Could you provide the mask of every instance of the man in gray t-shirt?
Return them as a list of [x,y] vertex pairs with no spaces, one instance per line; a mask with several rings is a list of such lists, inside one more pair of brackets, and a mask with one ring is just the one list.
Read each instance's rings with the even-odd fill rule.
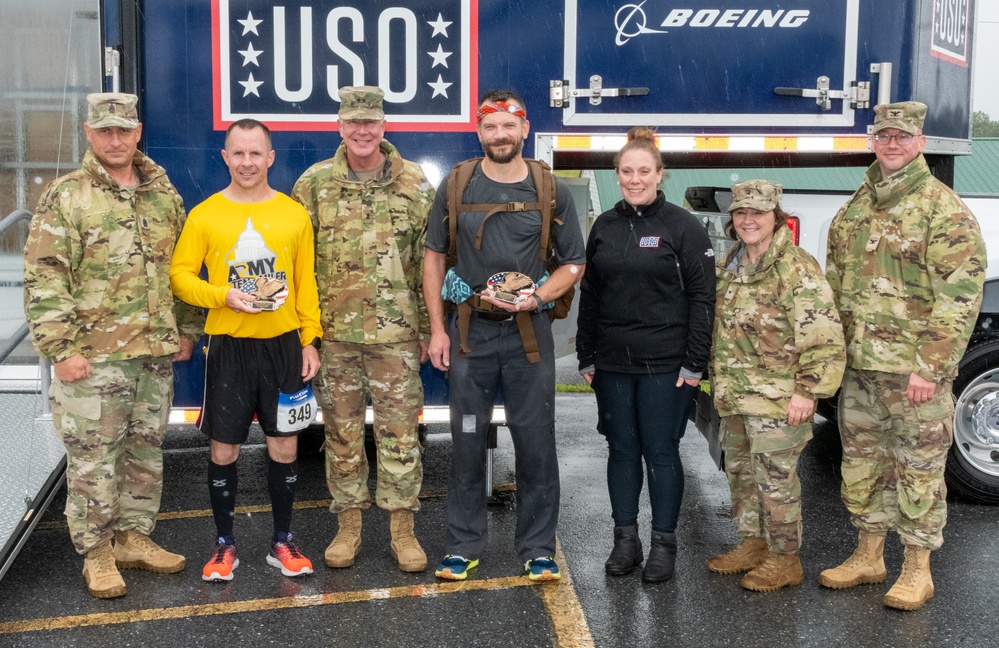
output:
[[[486,212],[460,212],[457,221],[457,264],[448,282],[458,280],[473,293],[467,333],[467,352],[462,352],[456,317],[448,329],[443,291],[449,242],[447,177],[440,187],[429,217],[425,256],[424,291],[431,326],[430,360],[437,369],[450,372],[450,413],[453,453],[448,493],[446,554],[434,574],[443,579],[463,580],[478,563],[486,544],[486,441],[497,387],[503,390],[508,425],[515,446],[518,493],[517,522],[514,543],[530,580],[560,579],[560,571],[554,560],[559,501],[559,478],[554,436],[554,350],[549,319],[542,307],[558,298],[583,277],[585,249],[568,186],[556,181],[556,209],[551,226],[560,267],[545,278],[545,264],[540,255],[542,220],[540,211],[497,212],[482,227],[481,249],[475,249],[475,241]],[[539,197],[521,149],[530,129],[523,100],[512,91],[490,91],[480,101],[477,131],[485,156],[464,190],[463,203],[480,205],[513,202],[538,203]],[[482,293],[490,276],[503,271],[518,271],[541,283],[531,299],[507,304]],[[521,326],[533,331],[539,357],[532,362],[526,351]]]
[[[460,212],[459,219],[456,273],[477,293],[482,292],[490,275],[502,271],[518,271],[528,276],[537,283],[547,269],[539,254],[539,240],[542,224],[540,211],[533,211],[497,213],[490,217],[483,233],[480,250],[474,249],[475,237],[487,212]],[[585,263],[585,247],[568,186],[561,179],[556,179],[556,210],[551,224],[556,256],[561,263]],[[480,164],[473,174],[465,191],[465,203],[486,204],[499,204],[517,201],[532,202],[537,200],[537,192],[529,175],[519,181],[511,183],[498,182],[489,178]],[[447,189],[449,177],[441,182],[429,218],[426,246],[445,255],[449,247]]]

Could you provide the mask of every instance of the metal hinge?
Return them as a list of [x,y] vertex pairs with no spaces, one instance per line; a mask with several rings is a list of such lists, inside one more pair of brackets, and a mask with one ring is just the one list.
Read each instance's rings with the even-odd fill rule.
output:
[[104,54],[104,67],[106,76],[112,76],[112,71],[116,68],[120,67],[121,56],[119,51],[113,47],[105,47]]
[[852,81],[848,90],[833,90],[829,88],[830,80],[828,76],[821,76],[817,78],[816,89],[810,89],[783,87],[778,87],[773,90],[776,95],[810,97],[816,99],[816,103],[823,112],[831,109],[831,99],[839,99],[849,101],[850,109],[865,109],[870,107],[870,82],[864,82]]
[[630,88],[604,88],[602,84],[602,76],[594,75],[589,78],[589,89],[572,89],[567,80],[550,80],[550,107],[557,108],[568,108],[573,97],[588,97],[590,105],[600,105],[604,97],[645,96],[649,94],[649,88],[642,87]]
[[108,84],[112,92],[118,92],[120,89],[121,65],[121,52],[117,49],[113,47],[104,47],[104,65],[105,77],[109,80]]

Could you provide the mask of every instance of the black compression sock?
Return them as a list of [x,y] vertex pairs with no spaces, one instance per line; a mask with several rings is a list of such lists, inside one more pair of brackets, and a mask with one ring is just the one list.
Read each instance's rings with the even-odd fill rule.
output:
[[235,505],[238,482],[236,462],[225,465],[215,464],[210,458],[208,469],[208,487],[211,504],[218,537],[232,537]]
[[298,464],[296,460],[290,463],[280,463],[269,458],[268,467],[268,485],[272,506],[274,529],[274,541],[282,541],[290,531],[291,519],[298,474]]

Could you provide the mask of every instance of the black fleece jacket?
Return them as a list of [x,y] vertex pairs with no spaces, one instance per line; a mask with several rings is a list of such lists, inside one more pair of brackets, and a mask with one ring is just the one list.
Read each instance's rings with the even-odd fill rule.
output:
[[581,283],[576,349],[580,370],[589,367],[624,373],[669,373],[683,368],[695,373],[705,372],[709,358],[715,298],[714,258],[710,240],[703,224],[686,210],[666,202],[660,190],[652,204],[636,209],[623,200],[612,209],[600,215],[592,226],[586,248],[586,272]]

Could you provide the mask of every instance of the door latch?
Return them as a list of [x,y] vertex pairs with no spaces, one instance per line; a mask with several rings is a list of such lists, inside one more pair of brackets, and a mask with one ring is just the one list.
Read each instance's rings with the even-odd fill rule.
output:
[[601,105],[603,97],[647,96],[650,92],[649,88],[644,87],[626,88],[604,88],[601,75],[594,75],[589,78],[589,89],[572,89],[568,80],[550,80],[550,107],[557,108],[568,108],[572,98],[588,97],[590,105]]
[[797,96],[815,98],[817,104],[822,111],[830,111],[832,99],[841,99],[848,102],[851,109],[865,109],[870,107],[870,82],[864,82],[852,81],[848,90],[836,90],[830,89],[830,79],[826,76],[821,76],[817,78],[816,89],[781,87],[774,88],[774,94],[784,96]]

